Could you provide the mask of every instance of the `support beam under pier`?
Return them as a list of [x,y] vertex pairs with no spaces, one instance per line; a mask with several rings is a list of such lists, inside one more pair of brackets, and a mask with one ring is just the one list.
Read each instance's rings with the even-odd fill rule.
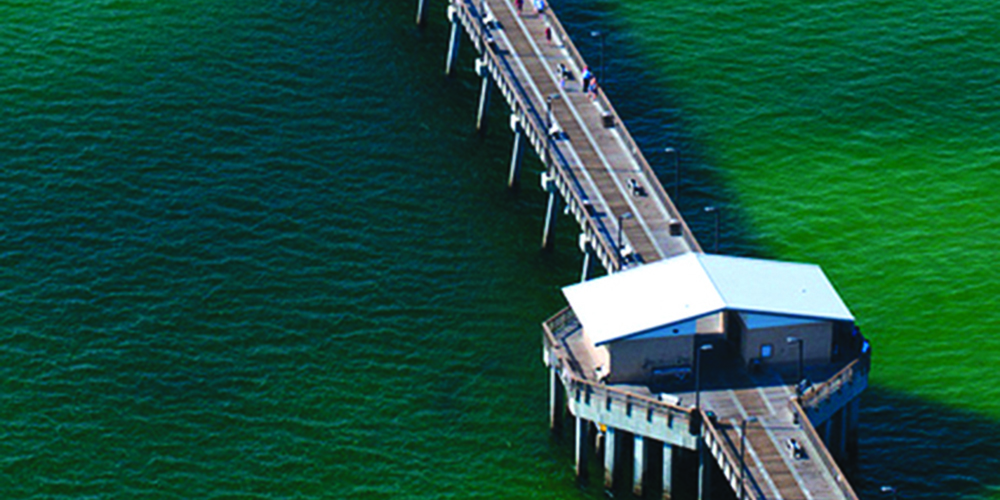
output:
[[457,59],[462,32],[458,14],[453,6],[449,6],[448,11],[448,17],[451,23],[451,31],[445,71],[446,75],[451,75],[454,67],[455,60]]
[[643,491],[643,483],[646,471],[646,465],[647,463],[645,451],[645,438],[638,434],[634,436],[633,456],[634,458],[632,491],[635,496],[642,497]]
[[604,485],[606,489],[612,489],[614,485],[615,474],[615,470],[620,452],[620,447],[618,441],[619,436],[615,428],[609,426],[606,431],[604,442],[605,453],[604,456]]
[[590,447],[589,430],[589,422],[577,416],[575,416],[575,466],[577,478],[580,482],[586,482],[589,476],[588,465],[588,448]]
[[552,189],[549,193],[542,239],[542,248],[548,250],[552,248],[553,240],[553,235],[555,227],[555,220],[559,212],[560,194]]
[[552,366],[549,370],[550,406],[550,428],[554,434],[561,431],[563,416],[563,408],[564,402],[562,385],[556,368]]
[[[484,65],[481,66],[482,78],[480,97],[478,107],[476,127],[479,132],[485,132],[486,118],[487,118],[491,91],[489,74]],[[481,65],[477,60],[477,68]]]
[[508,182],[508,188],[514,188],[519,184],[520,171],[522,162],[524,145],[524,132],[520,123],[520,119],[516,115],[512,115],[510,121],[512,130],[514,135],[514,140]]
[[662,480],[662,500],[671,500],[672,494],[672,486],[674,449],[672,445],[668,443],[663,443],[663,457]]
[[416,25],[421,26],[425,23],[426,11],[426,6],[427,0],[417,0]]

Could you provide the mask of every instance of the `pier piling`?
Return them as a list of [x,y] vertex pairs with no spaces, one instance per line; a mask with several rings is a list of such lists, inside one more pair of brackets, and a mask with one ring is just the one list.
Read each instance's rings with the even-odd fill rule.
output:
[[512,114],[510,121],[511,127],[514,137],[508,182],[508,188],[515,188],[519,182],[520,170],[522,162],[524,145],[524,134],[522,126],[519,119],[516,114]]
[[416,24],[421,27],[425,22],[426,6],[427,0],[417,0]]
[[453,6],[449,6],[448,11],[448,17],[451,24],[451,28],[448,53],[446,60],[446,67],[445,71],[446,75],[451,75],[456,60],[458,55],[462,31],[458,13]]

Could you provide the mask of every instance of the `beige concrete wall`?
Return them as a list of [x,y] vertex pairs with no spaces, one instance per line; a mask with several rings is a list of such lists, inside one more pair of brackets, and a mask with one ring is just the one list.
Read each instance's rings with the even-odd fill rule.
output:
[[831,363],[832,352],[833,326],[831,322],[819,322],[796,325],[780,326],[754,329],[743,329],[744,338],[742,353],[745,362],[749,363],[760,356],[762,344],[770,344],[774,349],[771,357],[761,361],[766,365],[783,371],[797,369],[799,348],[797,344],[787,344],[787,338],[791,336],[804,339],[803,350],[804,360],[806,365]]
[[694,336],[690,335],[679,335],[675,336],[640,340],[626,340],[612,343],[607,347],[610,355],[610,374],[608,378],[608,383],[635,382],[644,381],[648,379],[654,369],[677,366],[693,366]]

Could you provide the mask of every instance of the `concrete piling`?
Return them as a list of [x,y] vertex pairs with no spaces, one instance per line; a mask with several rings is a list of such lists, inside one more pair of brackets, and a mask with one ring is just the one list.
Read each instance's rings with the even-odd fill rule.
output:
[[488,112],[491,91],[490,84],[490,77],[484,66],[481,81],[481,89],[477,115],[477,122],[476,126],[478,131],[483,132],[485,131],[486,119]]
[[589,423],[585,420],[579,417],[575,417],[575,464],[576,474],[579,481],[584,482],[588,480],[588,449],[590,445],[589,436]]
[[426,6],[427,0],[417,0],[416,24],[421,27],[425,22]]
[[672,495],[673,477],[673,463],[674,447],[668,443],[663,443],[663,455],[662,478],[662,500],[671,500]]
[[449,48],[446,60],[446,67],[445,71],[446,75],[451,75],[454,67],[455,60],[457,59],[462,32],[458,14],[453,6],[449,6],[448,11],[448,17],[451,23],[451,31],[449,44]]
[[633,440],[634,444],[633,449],[633,467],[632,490],[634,495],[641,497],[643,493],[643,484],[647,463],[645,453],[645,438],[641,435],[635,434]]
[[609,426],[606,431],[605,442],[604,465],[604,485],[606,489],[612,489],[614,485],[614,481],[616,464],[620,448],[618,444],[618,438],[616,430]]
[[524,145],[524,133],[521,125],[520,120],[516,114],[512,114],[510,119],[511,127],[514,136],[514,140],[510,168],[508,179],[508,188],[513,188],[517,186],[519,182],[520,170],[522,162]]

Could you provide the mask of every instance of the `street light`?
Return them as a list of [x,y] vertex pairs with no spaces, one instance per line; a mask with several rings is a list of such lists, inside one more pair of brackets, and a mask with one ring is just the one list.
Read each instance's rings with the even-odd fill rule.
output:
[[799,396],[802,396],[802,387],[801,382],[803,379],[804,362],[803,358],[804,342],[802,338],[789,336],[785,341],[789,344],[798,343],[798,372],[796,389]]
[[678,211],[680,211],[679,204],[680,169],[679,162],[679,155],[675,149],[671,147],[668,147],[663,151],[672,157],[674,164],[675,177],[674,188],[675,193],[674,198],[674,204]]
[[739,500],[745,500],[745,488],[746,470],[747,470],[745,458],[746,443],[747,425],[750,422],[756,422],[759,420],[754,416],[750,416],[742,421],[741,428],[741,434],[740,457],[741,462],[740,491]]
[[884,494],[890,495],[893,500],[897,500],[897,491],[894,487],[886,485],[882,485],[884,486],[881,486],[880,491]]
[[623,240],[623,220],[631,218],[634,216],[630,212],[626,212],[618,215],[618,236],[617,241],[619,253],[625,248]]
[[713,344],[702,344],[696,351],[695,381],[695,391],[696,399],[695,406],[696,410],[700,410],[700,384],[701,360],[702,351],[708,351],[713,349]]
[[604,85],[605,70],[604,59],[604,53],[606,32],[604,32],[597,30],[595,30],[590,33],[591,37],[598,38],[600,39],[600,57],[599,76],[598,81],[600,85]]
[[714,214],[714,252],[712,253],[719,254],[720,225],[720,211],[714,206],[708,206],[704,208],[704,212]]

